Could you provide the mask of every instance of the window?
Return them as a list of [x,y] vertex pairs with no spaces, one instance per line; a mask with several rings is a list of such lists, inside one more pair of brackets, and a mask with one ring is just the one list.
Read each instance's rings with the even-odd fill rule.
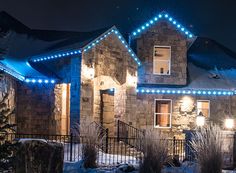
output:
[[172,108],[172,104],[171,100],[155,100],[154,121],[154,127],[161,128],[170,128],[171,126],[171,118]]
[[154,46],[154,50],[153,63],[153,72],[154,74],[163,75],[170,75],[170,71],[171,55],[171,47],[169,46]]
[[198,100],[197,103],[197,115],[201,114],[206,117],[209,117],[210,115],[210,101],[208,100]]

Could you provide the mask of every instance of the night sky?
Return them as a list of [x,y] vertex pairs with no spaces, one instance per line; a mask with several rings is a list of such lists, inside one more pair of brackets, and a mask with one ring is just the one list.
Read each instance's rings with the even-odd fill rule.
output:
[[116,25],[122,32],[130,32],[134,29],[148,20],[160,11],[165,10],[196,35],[210,37],[236,52],[236,0],[0,0],[0,11],[3,10],[19,20],[26,25],[33,29],[61,30],[78,31],[93,30],[113,25]]

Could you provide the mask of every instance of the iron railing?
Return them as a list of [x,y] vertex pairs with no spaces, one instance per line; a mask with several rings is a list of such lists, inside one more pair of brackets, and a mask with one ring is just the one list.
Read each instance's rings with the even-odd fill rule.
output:
[[[120,141],[121,141],[128,145],[132,147],[134,147],[138,150],[140,150],[140,144],[139,140],[145,133],[145,131],[143,130],[138,129],[122,121],[118,120],[117,123],[117,140]],[[134,140],[129,140],[129,139],[133,139]]]
[[[119,164],[139,164],[142,158],[143,158],[143,154],[141,150],[126,144],[123,140],[130,144],[135,144],[138,140],[135,138],[119,138],[119,142],[116,137],[109,137],[107,136],[105,141],[107,142],[104,144],[105,150],[102,146],[98,146],[98,151],[97,162],[99,166],[113,166]],[[23,138],[38,139],[44,139],[47,141],[61,143],[64,148],[64,161],[78,161],[83,159],[83,153],[82,146],[86,144],[88,138],[84,136],[64,135],[53,135],[31,134],[9,134],[8,137],[9,140],[18,140]],[[173,139],[168,139],[168,149],[170,157],[177,156],[181,162],[187,157],[188,153],[186,153],[186,144],[185,140]]]

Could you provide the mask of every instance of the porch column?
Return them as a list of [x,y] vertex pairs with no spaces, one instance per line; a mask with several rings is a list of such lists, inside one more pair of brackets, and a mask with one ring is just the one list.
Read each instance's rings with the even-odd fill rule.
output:
[[81,79],[81,67],[82,55],[78,55],[80,56],[74,57],[71,60],[71,77],[70,102],[70,129],[72,129],[75,125],[80,123],[80,97]]

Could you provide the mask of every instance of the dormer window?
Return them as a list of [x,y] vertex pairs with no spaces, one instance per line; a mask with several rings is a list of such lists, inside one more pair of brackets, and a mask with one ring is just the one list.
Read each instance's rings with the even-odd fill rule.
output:
[[153,74],[160,75],[170,75],[170,71],[171,57],[171,47],[169,46],[154,46],[153,64]]

